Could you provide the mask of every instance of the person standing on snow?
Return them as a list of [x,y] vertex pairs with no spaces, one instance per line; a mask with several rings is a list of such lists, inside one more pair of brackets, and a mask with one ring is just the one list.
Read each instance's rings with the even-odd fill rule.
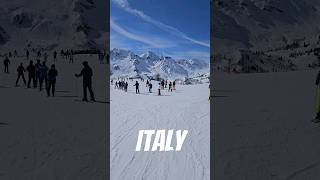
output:
[[52,96],[55,96],[55,91],[56,77],[58,76],[58,72],[55,68],[55,65],[53,64],[52,63],[51,68],[48,73],[48,81],[47,94],[49,98],[50,94],[50,89],[52,93]]
[[36,88],[39,80],[40,71],[40,67],[41,65],[40,60],[37,60],[37,63],[35,65],[35,74],[36,72],[35,77],[35,86]]
[[17,69],[18,75],[16,82],[16,86],[18,86],[18,84],[20,77],[22,77],[25,87],[26,85],[26,81],[24,76],[25,68],[23,67],[23,63],[20,63],[20,64]]
[[57,60],[57,51],[54,51],[53,58],[54,58],[54,62],[58,61]]
[[172,83],[170,81],[169,85],[168,92],[171,91],[172,93]]
[[92,85],[92,80],[93,72],[90,66],[89,66],[87,61],[85,61],[82,63],[84,67],[83,68],[79,74],[75,74],[76,77],[83,77],[83,97],[82,101],[88,101],[87,96],[87,89],[88,89],[90,94],[91,100],[91,101],[95,101],[94,92],[93,94]]
[[32,60],[31,59],[30,63],[27,68],[28,74],[28,83],[27,88],[30,88],[31,80],[33,83],[33,87],[36,88],[36,69],[34,65]]
[[158,90],[158,96],[161,96],[161,91],[162,87],[161,83],[159,83]]
[[126,81],[125,86],[125,92],[127,92],[128,88],[128,83]]
[[137,80],[134,86],[136,87],[136,94],[140,94],[139,88],[139,84]]
[[45,90],[47,87],[47,77],[48,69],[49,69],[46,65],[46,63],[47,62],[43,61],[39,68],[39,90],[42,91],[42,86],[44,81],[45,83]]
[[28,49],[26,52],[27,61],[28,60],[29,60],[30,53]]
[[149,93],[152,93],[152,83],[150,82],[148,86],[149,86]]
[[177,82],[173,81],[173,90],[176,90],[176,83]]
[[4,73],[9,73],[9,67],[10,61],[8,57],[6,56],[5,60],[3,61],[4,67]]

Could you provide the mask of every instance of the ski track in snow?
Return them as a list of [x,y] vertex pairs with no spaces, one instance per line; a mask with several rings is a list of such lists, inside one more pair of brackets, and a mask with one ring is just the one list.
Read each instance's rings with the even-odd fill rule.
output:
[[[111,180],[118,180],[128,179],[139,180],[170,180],[181,179],[185,180],[194,179],[205,180],[209,179],[210,172],[209,159],[210,155],[209,148],[210,137],[209,122],[208,84],[185,86],[176,85],[179,92],[167,92],[167,90],[162,90],[163,96],[156,96],[157,85],[153,81],[153,93],[149,94],[145,86],[145,82],[140,82],[140,90],[141,94],[136,95],[134,90],[133,83],[129,79],[129,89],[127,93],[120,90],[114,89],[114,85],[111,85]],[[146,129],[154,129],[158,130],[163,129],[167,130],[172,129],[176,130],[183,129],[190,130],[180,152],[135,152],[135,148],[139,130],[144,130]]]

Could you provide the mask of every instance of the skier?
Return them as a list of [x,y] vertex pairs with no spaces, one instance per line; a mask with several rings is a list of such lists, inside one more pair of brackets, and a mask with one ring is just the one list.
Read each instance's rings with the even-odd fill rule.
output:
[[118,82],[116,81],[115,85],[115,89],[118,89]]
[[95,101],[94,92],[93,94],[92,85],[92,79],[93,73],[91,67],[89,66],[87,61],[85,61],[82,63],[84,67],[79,74],[75,74],[76,77],[83,77],[83,101],[88,101],[87,96],[87,89],[88,89],[90,94],[91,100],[91,101]]
[[24,76],[25,68],[23,67],[23,63],[20,63],[20,64],[17,69],[18,75],[16,82],[16,86],[18,86],[18,84],[20,77],[22,77],[24,84],[25,85],[26,85],[26,81]]
[[28,83],[27,88],[30,88],[31,81],[31,79],[33,83],[33,87],[36,88],[36,69],[33,63],[33,61],[30,61],[30,63],[28,67],[27,66],[28,76]]
[[43,61],[41,66],[39,68],[39,90],[42,91],[42,86],[44,81],[45,83],[45,90],[47,87],[47,80],[48,66],[47,68],[46,63],[47,62]]
[[48,79],[47,94],[49,98],[50,94],[50,89],[52,92],[52,96],[55,96],[55,91],[56,77],[58,76],[58,72],[55,68],[55,65],[53,64],[52,63],[51,68],[48,73]]
[[41,51],[39,50],[37,54],[37,57],[40,58],[41,56]]
[[125,86],[125,92],[127,92],[128,87],[128,83],[126,81]]
[[152,93],[152,83],[150,82],[148,86],[149,86],[149,93]]
[[17,50],[14,50],[14,58],[18,57],[18,55]]
[[4,61],[3,60],[4,68],[4,73],[9,73],[9,67],[10,61],[6,55],[6,57]]
[[140,94],[139,88],[139,84],[137,80],[134,86],[136,87],[136,94]]
[[173,81],[173,90],[176,90],[176,83],[177,82]]
[[26,52],[27,61],[28,59],[29,61],[29,57],[30,53],[28,49]]
[[168,92],[171,91],[172,93],[172,83],[170,81],[169,84]]
[[146,87],[150,86],[149,85],[149,81],[147,79],[146,83]]
[[158,96],[161,96],[161,90],[162,86],[160,82],[158,88]]
[[37,63],[35,65],[35,73],[36,71],[35,78],[35,86],[36,88],[39,80],[40,70],[39,72],[40,68],[41,65],[40,60],[37,60]]
[[58,61],[57,60],[57,51],[54,51],[53,58],[54,58],[54,62]]

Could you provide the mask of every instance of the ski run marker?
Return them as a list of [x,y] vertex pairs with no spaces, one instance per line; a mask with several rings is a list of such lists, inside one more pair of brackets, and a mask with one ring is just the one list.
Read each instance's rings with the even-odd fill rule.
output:
[[[176,137],[175,141],[176,143],[175,150],[172,144],[172,139],[174,134],[174,130],[168,130],[167,135],[166,134],[166,130],[139,130],[139,132],[135,151],[141,151],[143,143],[144,145],[143,151],[181,151],[182,147],[188,133],[188,130],[177,130],[175,133]],[[151,144],[153,138],[153,143],[151,147]]]

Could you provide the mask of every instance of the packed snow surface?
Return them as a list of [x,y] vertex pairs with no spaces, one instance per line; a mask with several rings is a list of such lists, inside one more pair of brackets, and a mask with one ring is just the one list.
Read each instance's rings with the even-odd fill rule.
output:
[[[158,87],[156,81],[152,81],[153,87],[153,93],[148,93],[145,82],[139,81],[141,94],[135,94],[134,81],[129,80],[128,92],[116,89],[111,84],[111,103],[111,148],[111,180],[122,180],[126,179],[139,180],[143,179],[152,180],[188,180],[192,179],[201,180],[209,180],[210,172],[210,153],[209,149],[210,145],[210,131],[209,127],[210,121],[209,103],[208,99],[209,93],[208,84],[188,85],[177,85],[177,90],[172,92],[166,90],[162,90],[162,96],[158,96],[156,93]],[[189,130],[189,131],[181,151],[160,152],[158,151],[151,152],[135,151],[139,130],[162,130],[160,129]]]
[[[107,64],[100,64],[97,56],[75,55],[75,64],[68,64],[68,61],[59,57],[56,66],[58,73],[56,88],[56,97],[47,97],[45,91],[39,92],[39,89],[27,89],[20,80],[20,87],[14,87],[17,74],[16,69],[19,63],[23,62],[25,67],[29,62],[25,57],[11,58],[10,70],[10,74],[5,74],[1,70],[0,79],[0,105],[1,109],[0,128],[0,140],[1,144],[0,161],[0,179],[44,179],[49,180],[60,179],[95,180],[99,179],[104,180],[108,172],[107,167],[107,146],[106,142],[108,137],[106,130],[108,117],[107,110],[108,107],[106,90],[107,86],[106,74]],[[81,101],[82,97],[82,80],[74,77],[74,73],[79,73],[82,68],[82,61],[88,61],[93,70],[93,87],[96,97],[97,103],[85,103]],[[51,55],[47,64],[50,68],[52,61]],[[2,68],[2,57],[0,67]],[[31,60],[36,60],[32,56]],[[27,72],[25,76],[27,79]]]
[[213,148],[214,170],[212,174],[214,179],[233,180],[293,180],[316,179],[320,176],[319,156],[320,148],[319,140],[320,134],[320,126],[310,121],[315,117],[316,103],[316,92],[315,79],[318,72],[314,70],[302,71],[280,73],[275,73],[230,75],[223,73],[216,73],[214,79],[213,104],[213,108],[211,112],[213,115],[213,140],[214,144]]

